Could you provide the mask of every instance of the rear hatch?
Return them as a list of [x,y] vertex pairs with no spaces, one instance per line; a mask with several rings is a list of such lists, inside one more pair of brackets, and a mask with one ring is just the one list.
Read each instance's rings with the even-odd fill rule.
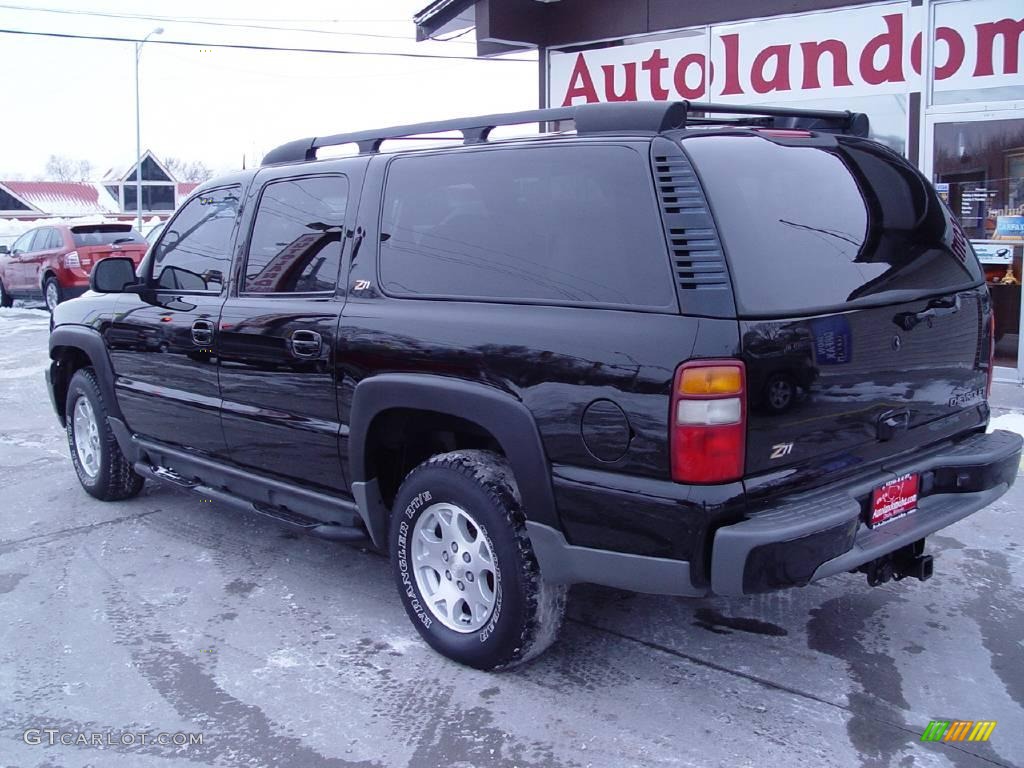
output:
[[976,427],[987,419],[987,381],[990,368],[990,302],[980,266],[958,224],[921,174],[897,154],[865,138],[760,134],[695,136],[684,141],[708,196],[726,252],[739,318],[742,357],[747,371],[748,412],[745,472],[748,490],[755,494],[823,483],[867,465]]
[[130,257],[137,267],[149,246],[144,238],[128,224],[96,224],[94,225],[78,225],[70,227],[75,247],[82,267],[86,272],[90,271],[98,260],[112,256]]

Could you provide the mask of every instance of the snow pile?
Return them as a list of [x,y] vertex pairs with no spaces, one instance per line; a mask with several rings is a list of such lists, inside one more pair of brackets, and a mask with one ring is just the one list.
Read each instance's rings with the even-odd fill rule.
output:
[[1024,413],[1018,412],[1010,412],[992,418],[989,423],[988,432],[999,429],[1015,432],[1024,436]]

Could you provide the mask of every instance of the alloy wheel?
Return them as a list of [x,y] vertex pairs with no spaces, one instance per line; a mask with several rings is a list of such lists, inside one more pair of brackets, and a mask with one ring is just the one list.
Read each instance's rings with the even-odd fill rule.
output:
[[480,629],[487,623],[494,611],[498,579],[493,550],[481,527],[467,511],[451,503],[437,503],[427,508],[416,521],[412,536],[411,552],[413,569],[417,586],[433,616],[445,626],[460,633],[469,633]]

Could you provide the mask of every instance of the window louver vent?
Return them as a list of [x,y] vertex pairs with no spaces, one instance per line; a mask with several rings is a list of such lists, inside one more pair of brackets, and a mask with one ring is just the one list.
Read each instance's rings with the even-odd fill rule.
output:
[[672,254],[674,270],[679,288],[683,290],[731,290],[721,246],[707,204],[692,167],[686,157],[680,153],[674,156],[657,154],[653,157],[657,188]]

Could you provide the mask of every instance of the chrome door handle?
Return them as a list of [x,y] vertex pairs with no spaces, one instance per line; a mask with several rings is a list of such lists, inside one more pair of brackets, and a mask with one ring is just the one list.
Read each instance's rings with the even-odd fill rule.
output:
[[291,334],[290,343],[292,352],[296,357],[311,358],[319,356],[322,348],[322,337],[318,332],[306,330],[296,330]]
[[213,332],[214,330],[212,322],[204,320],[195,320],[191,327],[191,336],[194,343],[203,347],[207,347],[211,345],[213,340]]

